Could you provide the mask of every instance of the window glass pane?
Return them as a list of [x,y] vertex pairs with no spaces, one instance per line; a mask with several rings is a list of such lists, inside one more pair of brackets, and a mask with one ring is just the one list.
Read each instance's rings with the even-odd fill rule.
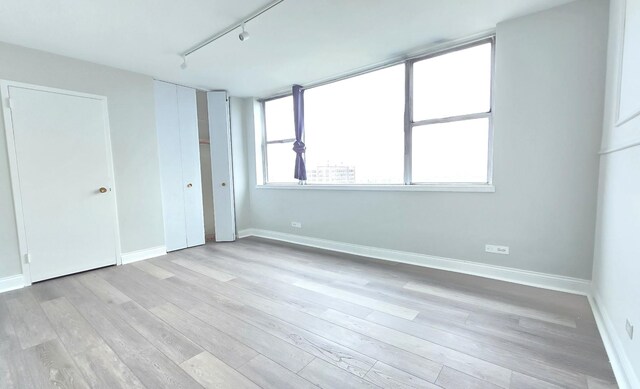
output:
[[475,113],[486,112],[490,111],[491,85],[491,64],[492,60],[491,43],[484,44],[416,62],[413,67],[413,120],[416,121]]
[[489,119],[482,119],[468,120],[413,127],[412,156],[412,181],[418,183],[487,183]]
[[308,183],[337,184],[403,184],[404,128],[404,64],[402,64],[311,89],[305,91],[305,141],[307,148],[306,155]]
[[294,178],[295,162],[295,153],[292,149],[294,143],[281,143],[267,144],[267,183],[295,183],[298,181]]
[[265,102],[265,113],[266,135],[267,141],[275,140],[294,139],[295,137],[294,123],[293,106],[293,99],[291,95],[287,97],[271,100]]

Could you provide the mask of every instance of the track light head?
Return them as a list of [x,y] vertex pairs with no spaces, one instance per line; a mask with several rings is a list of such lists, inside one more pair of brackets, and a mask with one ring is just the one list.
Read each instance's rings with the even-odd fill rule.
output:
[[245,31],[245,25],[246,24],[242,23],[242,31],[239,35],[238,37],[240,41],[245,41],[249,39],[250,37],[250,36],[249,32]]

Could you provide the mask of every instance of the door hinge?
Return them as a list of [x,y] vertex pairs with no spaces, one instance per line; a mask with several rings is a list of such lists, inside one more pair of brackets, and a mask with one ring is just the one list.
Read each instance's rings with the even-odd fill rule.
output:
[[32,254],[29,253],[25,254],[25,262],[26,264],[30,264],[31,262],[31,255]]
[[14,109],[14,106],[13,99],[9,98],[6,99],[7,103],[7,107],[12,110]]

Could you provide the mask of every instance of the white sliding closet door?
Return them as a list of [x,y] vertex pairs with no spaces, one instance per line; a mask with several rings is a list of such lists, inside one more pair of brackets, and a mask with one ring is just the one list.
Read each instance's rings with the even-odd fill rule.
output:
[[181,149],[177,100],[177,90],[175,85],[156,81],[155,86],[156,124],[157,129],[162,191],[165,237],[165,244],[168,251],[187,247],[187,241],[185,223],[184,193],[182,176]]
[[235,212],[234,189],[232,170],[231,137],[230,130],[229,105],[228,97],[225,91],[207,92],[210,139],[211,143],[211,153],[213,184],[215,231],[215,237],[217,242],[234,241],[236,237]]
[[204,220],[203,201],[201,178],[200,154],[197,116],[196,93],[195,89],[177,86],[178,114],[179,114],[182,173],[184,188],[184,206],[187,247],[205,244]]
[[163,82],[155,81],[156,122],[158,137],[162,190],[166,249],[171,251],[204,244],[204,221],[200,169],[196,104],[196,90]]

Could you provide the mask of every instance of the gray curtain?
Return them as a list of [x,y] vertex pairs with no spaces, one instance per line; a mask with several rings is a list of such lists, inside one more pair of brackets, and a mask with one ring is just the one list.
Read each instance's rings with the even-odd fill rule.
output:
[[303,141],[304,133],[304,89],[299,85],[295,85],[292,87],[295,129],[295,141],[293,145],[293,150],[296,154],[294,178],[298,179],[302,183],[307,180],[305,160],[304,159],[304,155],[306,147]]

